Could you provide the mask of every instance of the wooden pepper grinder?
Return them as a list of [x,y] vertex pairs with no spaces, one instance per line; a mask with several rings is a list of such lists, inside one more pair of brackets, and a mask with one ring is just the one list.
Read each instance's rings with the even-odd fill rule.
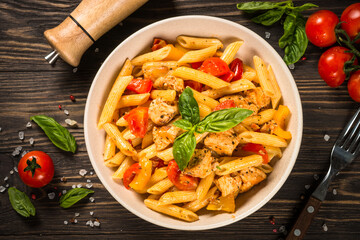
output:
[[75,67],[79,65],[81,57],[88,48],[105,33],[116,25],[144,4],[148,0],[83,0],[77,7],[61,24],[54,28],[45,31],[44,34],[48,42],[55,50],[44,58],[51,64],[53,64],[59,56],[67,63]]

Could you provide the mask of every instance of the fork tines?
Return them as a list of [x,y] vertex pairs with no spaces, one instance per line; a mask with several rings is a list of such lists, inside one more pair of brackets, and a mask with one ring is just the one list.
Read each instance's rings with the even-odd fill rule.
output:
[[359,152],[360,150],[360,146],[359,142],[360,136],[360,108],[359,108],[344,128],[342,132],[340,134],[335,144],[349,152],[353,154]]

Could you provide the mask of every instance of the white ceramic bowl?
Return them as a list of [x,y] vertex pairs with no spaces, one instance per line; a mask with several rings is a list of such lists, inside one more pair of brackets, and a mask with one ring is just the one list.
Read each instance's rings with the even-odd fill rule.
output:
[[[150,25],[136,32],[120,44],[108,57],[99,70],[91,86],[86,104],[84,122],[85,142],[92,165],[102,183],[111,194],[120,204],[139,217],[154,224],[168,228],[184,230],[202,230],[215,228],[227,225],[243,219],[259,209],[273,197],[285,182],[295,163],[301,143],[303,122],[301,101],[295,82],[289,70],[277,52],[262,38],[250,30],[236,23],[215,17],[201,16],[183,16],[163,20]],[[243,61],[252,66],[252,57],[257,54],[268,64],[272,65],[274,71],[283,95],[283,103],[288,106],[292,113],[288,128],[291,132],[293,137],[290,143],[283,153],[283,157],[275,164],[273,172],[268,176],[267,180],[256,186],[249,192],[239,195],[237,199],[236,210],[234,214],[224,213],[215,214],[200,210],[200,219],[192,223],[185,222],[150,210],[143,203],[143,196],[125,189],[121,183],[114,182],[111,177],[114,171],[104,165],[102,156],[105,137],[105,131],[97,129],[97,122],[101,113],[101,110],[115,78],[126,58],[133,58],[149,47],[155,37],[163,38],[169,40],[174,40],[179,35],[186,35],[204,37],[216,37],[222,40],[226,45],[237,38],[245,41],[238,54]]]

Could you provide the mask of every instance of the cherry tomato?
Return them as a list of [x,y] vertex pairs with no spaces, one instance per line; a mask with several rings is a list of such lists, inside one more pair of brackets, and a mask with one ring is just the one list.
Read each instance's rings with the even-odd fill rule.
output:
[[123,117],[128,122],[130,130],[130,132],[136,136],[137,137],[143,138],[145,135],[147,131],[148,125],[148,119],[149,117],[148,112],[148,108],[146,107],[138,107],[133,109]]
[[48,184],[52,179],[54,175],[54,167],[53,162],[49,155],[41,151],[31,151],[23,156],[19,162],[18,167],[18,172],[21,179],[25,184],[31,187],[35,188],[39,188],[44,186]]
[[242,78],[243,70],[243,64],[242,60],[238,59],[240,58],[235,58],[230,64],[230,70],[234,73],[234,77],[233,77],[232,81],[234,81],[238,80]]
[[319,47],[327,47],[333,45],[336,41],[336,37],[334,29],[339,22],[337,15],[331,11],[327,10],[321,10],[311,14],[306,23],[305,30],[307,37],[312,44]]
[[359,70],[352,74],[348,82],[348,86],[347,84],[349,94],[352,99],[357,102],[360,102],[360,70]]
[[195,90],[199,92],[201,92],[203,87],[203,84],[200,83],[195,81],[190,80],[186,80],[185,82],[184,80],[184,86],[186,87],[188,86]]
[[214,76],[220,76],[228,73],[230,70],[226,62],[221,59],[217,57],[212,57],[207,59],[201,64],[200,70],[206,73],[208,73]]
[[169,179],[179,190],[188,191],[194,190],[197,188],[198,182],[198,178],[194,178],[194,177],[183,174],[180,170],[175,160],[173,160],[169,162],[167,169],[167,174]]
[[[318,71],[322,79],[331,87],[337,87],[341,85],[345,80],[346,76],[343,69],[344,63],[352,58],[353,54],[344,52],[350,50],[341,46],[336,46],[329,49],[322,54],[319,60],[318,65]],[[357,64],[357,61],[354,62]]]
[[269,158],[266,150],[263,145],[260,144],[248,143],[242,147],[242,150],[255,153],[261,155],[263,158],[263,164],[267,164],[269,162]]
[[150,92],[152,88],[152,84],[153,84],[151,80],[147,79],[134,79],[133,78],[127,87],[127,89],[139,94],[145,93],[149,93]]
[[232,71],[229,71],[229,72],[221,76],[219,76],[219,78],[227,82],[231,82],[233,79],[235,75]]
[[222,109],[235,108],[236,106],[234,100],[226,100],[222,102],[213,109],[213,111],[221,110]]
[[137,174],[140,172],[141,168],[140,164],[138,163],[136,163],[132,165],[124,172],[123,179],[123,183],[126,189],[130,189],[129,184],[132,182],[136,175]]
[[[360,3],[354,3],[346,8],[343,12],[340,19],[342,20],[341,28],[345,30],[351,39],[355,38],[360,31]],[[360,43],[360,40],[358,40],[357,43]]]
[[195,63],[190,63],[191,67],[194,69],[199,69],[201,66],[203,62],[193,62]]
[[161,47],[165,47],[167,44],[167,42],[165,40],[157,38],[154,38],[153,44],[151,48],[152,52],[153,51],[163,48]]

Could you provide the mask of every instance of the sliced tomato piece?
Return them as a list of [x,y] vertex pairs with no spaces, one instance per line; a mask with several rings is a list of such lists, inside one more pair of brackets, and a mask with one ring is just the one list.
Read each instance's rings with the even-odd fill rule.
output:
[[184,83],[185,89],[188,86],[197,91],[201,92],[203,87],[203,84],[200,83],[192,80],[188,80],[184,81]]
[[203,62],[193,62],[195,63],[190,63],[191,67],[194,69],[199,69],[201,66]]
[[219,76],[219,78],[227,82],[231,82],[233,79],[235,75],[232,71],[229,71],[228,73],[221,76]]
[[140,164],[138,163],[136,163],[132,165],[124,172],[123,179],[123,183],[126,189],[130,189],[129,184],[132,182],[136,175],[137,174],[140,172],[141,168]]
[[206,73],[208,73],[214,76],[219,76],[227,74],[230,70],[228,66],[225,61],[224,61],[218,57],[212,57],[207,59],[201,64],[200,70]]
[[133,134],[137,137],[143,138],[147,132],[149,115],[148,112],[148,108],[146,107],[138,107],[133,109],[123,117],[128,122],[130,131]]
[[242,147],[242,150],[255,153],[261,155],[263,158],[263,163],[266,164],[269,162],[269,158],[266,150],[263,145],[260,144],[248,143]]
[[168,43],[164,40],[159,38],[154,38],[153,44],[151,48],[152,51],[154,51],[162,48],[166,46],[167,44]]
[[182,173],[179,168],[175,160],[173,160],[169,162],[167,169],[167,174],[169,179],[179,190],[188,191],[194,190],[197,188],[199,179]]
[[147,79],[133,79],[129,84],[126,89],[127,89],[139,94],[145,93],[149,93],[151,91],[152,87],[153,84],[151,80]]
[[243,62],[239,58],[235,58],[230,64],[230,69],[234,74],[234,78],[233,76],[232,81],[240,80],[242,78],[243,70]]
[[213,109],[213,111],[221,110],[222,109],[235,108],[236,106],[234,100],[226,100],[222,102]]

